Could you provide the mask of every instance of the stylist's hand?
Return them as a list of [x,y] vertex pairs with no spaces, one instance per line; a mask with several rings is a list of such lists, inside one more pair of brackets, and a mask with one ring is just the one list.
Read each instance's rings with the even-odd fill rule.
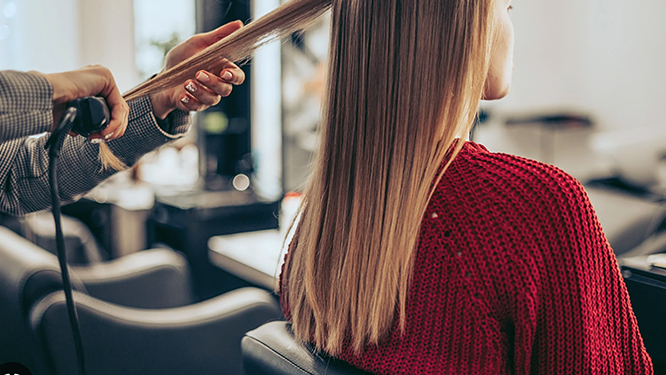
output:
[[86,67],[73,71],[51,74],[44,74],[37,72],[32,72],[41,75],[47,79],[53,88],[54,122],[52,132],[57,125],[65,111],[67,102],[80,98],[91,96],[99,96],[105,98],[111,112],[111,120],[108,126],[101,132],[90,135],[90,140],[110,140],[115,139],[123,135],[127,127],[129,114],[129,107],[117,88],[114,77],[108,69],[98,65]]
[[[219,64],[210,71],[199,71],[195,76],[179,85],[152,95],[151,99],[155,116],[163,120],[173,109],[180,109],[184,111],[200,111],[219,103],[222,97],[226,97],[232,92],[233,86],[242,84],[245,79],[245,74],[238,66],[225,59],[221,59]],[[163,71],[167,70],[238,30],[244,25],[241,21],[236,21],[224,25],[217,29],[210,32],[195,35],[172,49],[166,56],[166,61]]]

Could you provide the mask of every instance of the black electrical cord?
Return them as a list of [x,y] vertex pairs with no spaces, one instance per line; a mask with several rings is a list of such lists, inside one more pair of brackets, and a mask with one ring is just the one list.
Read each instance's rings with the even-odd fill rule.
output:
[[57,177],[57,166],[61,149],[68,134],[72,128],[77,115],[77,108],[69,108],[63,117],[60,123],[47,142],[45,146],[49,151],[49,157],[50,161],[49,168],[50,189],[52,205],[52,211],[55,223],[57,252],[63,283],[63,287],[66,299],[66,303],[74,341],[77,358],[79,375],[85,375],[85,361],[80,326],[78,316],[72,295],[72,287],[67,263],[64,238],[61,225],[61,215],[58,184]]

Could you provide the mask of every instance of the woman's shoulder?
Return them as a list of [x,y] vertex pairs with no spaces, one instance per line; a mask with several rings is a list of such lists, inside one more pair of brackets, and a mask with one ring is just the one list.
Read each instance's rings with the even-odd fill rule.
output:
[[495,188],[504,190],[521,189],[527,189],[526,193],[530,192],[537,193],[567,191],[571,193],[576,193],[582,189],[580,182],[566,172],[555,166],[534,160],[511,154],[490,151],[483,145],[469,141],[464,146],[460,154],[452,164],[453,169],[460,173],[468,174],[469,182],[473,183],[478,186],[493,182]]
[[566,175],[568,174],[555,166],[520,156],[506,153],[489,151],[484,145],[470,141],[466,141],[460,153],[453,163],[460,162],[480,164],[485,168],[490,168],[496,173],[501,173],[511,175],[514,173],[530,173],[540,175]]
[[484,202],[495,207],[507,206],[518,214],[514,209],[521,208],[528,209],[533,213],[545,210],[558,212],[563,216],[581,210],[593,210],[582,184],[569,174],[555,166],[515,155],[490,151],[483,145],[468,141],[445,174],[438,187],[438,191],[450,193],[453,191],[464,192],[465,198],[479,203]]
[[[479,144],[467,142],[443,177],[433,195],[429,209],[435,212],[446,211],[449,224],[464,228],[469,235],[477,234],[483,243],[492,242],[509,246],[515,254],[532,256],[533,248],[563,248],[562,243],[552,243],[552,241],[568,241],[572,238],[591,238],[602,230],[590,201],[581,183],[564,171],[554,166],[515,155],[492,152]],[[569,246],[569,252],[577,252],[577,248]]]

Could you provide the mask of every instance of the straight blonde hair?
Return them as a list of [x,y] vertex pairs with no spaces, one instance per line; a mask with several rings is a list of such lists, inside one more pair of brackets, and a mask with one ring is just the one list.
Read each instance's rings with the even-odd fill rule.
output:
[[492,44],[494,0],[293,0],[127,94],[127,100],[182,83],[201,69],[209,69],[223,57],[233,61],[243,60],[256,48],[271,39],[283,36],[302,28],[329,9],[332,13],[329,73],[321,132],[321,143],[311,179],[305,189],[296,239],[290,248],[282,278],[282,297],[288,308],[294,334],[300,340],[313,342],[317,347],[335,356],[348,344],[358,353],[366,345],[378,343],[388,335],[396,321],[403,333],[414,257],[421,223],[434,188],[464,144],[454,140],[469,133],[484,89]]
[[405,315],[416,246],[422,220],[432,193],[443,173],[463,146],[464,142],[454,142],[455,138],[469,134],[481,98],[488,70],[494,5],[491,0],[342,0],[333,2],[330,72],[321,144],[313,175],[305,192],[297,242],[288,255],[283,276],[283,298],[290,311],[293,330],[298,338],[311,341],[334,356],[348,344],[357,353],[366,345],[377,344],[388,335],[397,319],[402,333],[407,319]]
[[[253,22],[227,37],[210,46],[206,49],[133,89],[122,95],[126,101],[148,95],[178,85],[193,77],[200,70],[213,70],[219,67],[223,58],[230,61],[239,62],[247,58],[259,47],[273,40],[282,38],[296,31],[306,28],[330,7],[331,0],[292,0],[265,16]],[[99,157],[103,167],[121,170],[127,167],[110,149],[105,143],[100,143]]]

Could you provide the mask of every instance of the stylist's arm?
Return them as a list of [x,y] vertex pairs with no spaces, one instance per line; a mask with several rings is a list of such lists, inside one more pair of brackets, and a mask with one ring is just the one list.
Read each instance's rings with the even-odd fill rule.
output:
[[95,142],[102,139],[107,141],[116,139],[123,135],[128,125],[129,107],[120,93],[113,76],[109,70],[102,66],[97,65],[86,67],[73,71],[51,74],[34,73],[42,75],[52,85],[53,97],[53,113],[54,123],[52,128],[56,126],[66,108],[67,103],[78,98],[93,96],[97,96],[105,98],[111,113],[111,120],[109,124],[102,132],[90,135],[90,141]]
[[[113,120],[101,134],[93,135],[94,139],[105,142],[111,152],[127,166],[134,166],[143,155],[184,136],[189,131],[191,123],[189,112],[202,110],[217,103],[231,93],[233,86],[241,84],[245,77],[241,69],[224,58],[206,70],[198,71],[195,76],[157,93],[136,98],[125,102],[119,93],[113,78],[106,68],[93,66],[70,72],[47,75],[34,72],[28,73],[0,71],[0,211],[13,215],[20,215],[48,208],[50,204],[48,173],[49,159],[44,146],[48,137],[27,137],[31,135],[47,132],[62,113],[65,103],[79,97],[95,95],[104,97],[111,109]],[[99,145],[82,137],[66,137],[58,163],[58,180],[60,200],[63,204],[74,201],[116,172],[114,168],[104,168],[99,159]],[[195,35],[172,50],[168,55],[164,71],[242,27],[241,22],[233,22],[208,33]]]

